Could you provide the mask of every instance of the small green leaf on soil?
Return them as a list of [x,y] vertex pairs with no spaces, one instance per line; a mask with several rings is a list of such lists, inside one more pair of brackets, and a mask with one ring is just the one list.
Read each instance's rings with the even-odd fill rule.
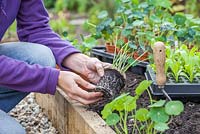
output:
[[169,119],[169,115],[168,115],[165,113],[165,109],[163,108],[158,107],[160,108],[158,108],[154,107],[156,108],[151,108],[149,114],[149,115],[151,119],[152,120],[156,122],[160,122],[164,123],[168,121]]
[[111,126],[111,125],[115,125],[119,122],[120,118],[118,114],[117,113],[113,113],[109,115],[106,119],[106,123]]
[[149,111],[148,110],[144,108],[140,108],[140,109],[136,111],[136,115],[135,116],[137,120],[142,121],[147,121],[149,118],[148,113]]
[[140,96],[147,88],[151,85],[152,81],[145,80],[143,81],[142,81],[136,89],[135,91],[136,95]]
[[164,100],[159,100],[159,101],[153,104],[148,106],[148,107],[152,108],[153,107],[160,107],[164,106],[164,105],[166,101]]
[[180,101],[172,101],[168,102],[165,106],[165,112],[170,115],[179,115],[182,111],[183,113],[184,107],[184,106],[182,102]]
[[159,122],[161,123],[157,123],[154,125],[154,129],[158,130],[159,131],[163,132],[169,129],[168,125],[166,124],[168,123],[163,123]]

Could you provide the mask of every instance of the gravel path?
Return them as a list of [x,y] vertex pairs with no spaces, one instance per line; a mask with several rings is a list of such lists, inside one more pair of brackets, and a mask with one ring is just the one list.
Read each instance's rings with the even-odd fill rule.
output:
[[36,103],[35,98],[33,93],[32,93],[29,95],[14,108],[9,114],[17,120],[26,130],[27,134],[58,134],[58,132],[53,126],[51,122],[42,110],[40,106]]

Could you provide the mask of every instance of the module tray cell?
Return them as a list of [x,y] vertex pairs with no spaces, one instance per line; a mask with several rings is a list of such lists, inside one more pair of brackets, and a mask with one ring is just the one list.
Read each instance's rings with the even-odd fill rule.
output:
[[[113,54],[106,52],[105,47],[103,46],[99,46],[101,47],[94,47],[91,51],[91,57],[95,57],[104,62],[112,63],[113,62],[114,54]],[[133,73],[137,74],[144,75],[144,74],[146,71],[146,66],[150,63],[146,62],[141,62],[136,65],[136,66],[129,68]]]
[[[174,78],[171,76],[169,76],[168,75],[166,84],[164,88],[166,92],[167,92],[170,97],[200,97],[200,77],[195,78],[194,82],[192,83],[189,82],[185,77],[181,77],[179,78],[179,82],[175,82]],[[156,82],[156,75],[152,68],[149,66],[147,66],[147,70],[146,71],[145,76],[147,80],[152,80],[153,82],[151,86],[150,87],[151,93],[156,96],[163,96],[163,95],[162,91],[158,88],[158,86]]]

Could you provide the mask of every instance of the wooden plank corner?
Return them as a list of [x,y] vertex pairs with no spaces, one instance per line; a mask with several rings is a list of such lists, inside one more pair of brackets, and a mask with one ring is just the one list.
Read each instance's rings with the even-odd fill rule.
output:
[[113,129],[111,129],[99,115],[95,112],[87,110],[87,107],[68,98],[68,96],[59,88],[57,88],[57,92],[54,96],[43,94],[36,94],[36,99],[37,103],[41,106],[59,132],[61,134],[116,134]]

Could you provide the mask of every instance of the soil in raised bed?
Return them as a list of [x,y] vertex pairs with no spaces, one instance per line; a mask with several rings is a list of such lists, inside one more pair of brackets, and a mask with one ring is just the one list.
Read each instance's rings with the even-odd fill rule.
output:
[[[169,126],[170,126],[170,129],[165,132],[165,134],[200,134],[200,105],[198,102],[194,102],[186,101],[184,105],[185,108],[183,113],[181,115],[174,117],[172,121]],[[116,94],[118,94],[118,95],[124,92],[128,92],[132,95],[134,96],[134,90],[138,85],[141,81],[145,79],[145,77],[141,75],[137,75],[132,73],[133,72],[128,71],[126,74],[126,88],[122,88],[122,90]],[[89,109],[94,111],[100,114],[101,115],[100,113],[104,106],[106,104],[112,101],[113,98],[111,97],[104,97],[102,100],[96,103],[89,106]],[[137,102],[138,108],[146,107],[150,104],[149,102],[149,98],[147,92],[145,92],[139,99]],[[133,122],[132,124],[131,118],[128,122],[127,126],[131,133],[133,127],[132,126]]]

